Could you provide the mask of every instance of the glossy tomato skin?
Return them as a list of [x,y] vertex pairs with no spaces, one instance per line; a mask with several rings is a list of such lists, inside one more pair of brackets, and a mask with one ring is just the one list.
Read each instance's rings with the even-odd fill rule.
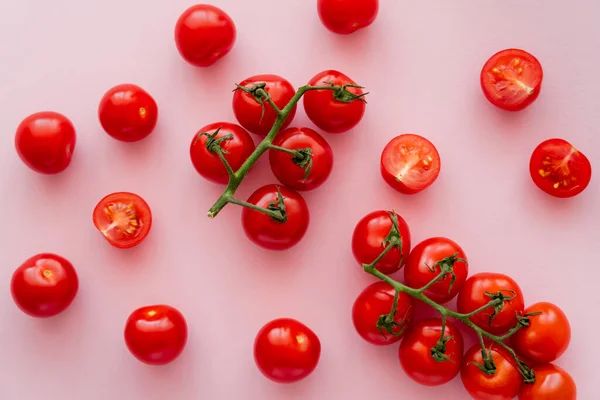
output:
[[266,209],[270,203],[278,203],[278,187],[283,197],[286,209],[287,221],[280,222],[260,212],[244,207],[242,211],[242,224],[247,237],[255,244],[266,249],[275,250],[286,250],[297,244],[304,236],[308,228],[310,218],[308,206],[302,196],[294,190],[271,184],[259,188],[249,197],[248,202]]
[[163,365],[174,361],[182,352],[187,342],[188,332],[185,317],[176,309],[167,305],[152,305],[139,308],[130,315],[126,323],[124,334],[125,342],[130,352],[141,362],[152,365]]
[[[467,260],[466,256],[462,248],[455,242],[447,238],[441,237],[433,237],[425,240],[415,246],[409,255],[407,263],[404,269],[404,275],[406,284],[410,287],[418,289],[424,286],[437,277],[441,271],[439,266],[435,266],[437,262],[454,255],[460,259]],[[446,303],[455,297],[463,287],[468,275],[468,264],[463,261],[455,261],[453,269],[456,278],[451,288],[452,275],[448,275],[443,279],[437,282],[424,292],[427,297],[440,304]],[[434,268],[434,272],[431,272],[429,268]]]
[[236,27],[230,16],[220,9],[214,6],[205,4],[199,4],[189,7],[179,18],[175,27],[175,42],[180,55],[191,65],[199,67],[207,67],[212,65],[231,51],[235,44],[237,33]]
[[[303,98],[303,102],[306,113],[310,120],[318,127],[322,130],[329,133],[343,133],[355,127],[361,120],[365,112],[366,106],[365,102],[358,99],[348,102],[343,102],[335,99],[334,94],[332,90],[314,90],[306,92]],[[338,71],[332,70],[326,70],[316,75],[309,81],[309,85],[314,86],[328,86],[330,82],[338,86],[350,84],[356,84],[352,79]],[[347,90],[356,95],[360,95],[364,93],[362,89],[349,87]]]
[[[392,220],[390,216],[394,212],[383,210],[379,210],[368,214],[359,221],[353,233],[352,242],[352,248],[353,254],[356,260],[360,265],[372,263],[382,252],[385,249],[384,240],[388,235],[393,226]],[[396,247],[389,251],[376,265],[376,269],[385,274],[391,274],[397,271],[405,264],[410,252],[411,240],[409,228],[406,222],[401,216],[397,215],[398,221],[399,232],[402,239],[402,246],[401,251]]]
[[531,54],[519,49],[506,49],[495,54],[488,60],[482,69],[480,78],[482,89],[486,98],[494,105],[508,111],[518,111],[524,109],[535,101],[540,93],[543,77],[543,71],[540,62]]
[[[263,116],[263,106],[255,99],[253,95],[239,89],[234,92],[232,105],[235,116],[239,123],[246,129],[251,132],[260,136],[266,136],[276,122],[277,116],[276,112],[269,104],[265,102]],[[291,83],[285,79],[277,75],[269,74],[251,76],[238,84],[242,87],[251,88],[258,84],[265,83],[265,89],[279,109],[283,109],[290,101],[296,92]],[[281,128],[285,129],[294,119],[297,107],[295,105],[288,115]]]
[[427,386],[437,386],[445,384],[457,376],[460,370],[464,347],[462,335],[455,325],[447,321],[444,333],[444,338],[452,338],[447,341],[445,355],[451,359],[439,362],[432,357],[431,349],[437,346],[442,330],[442,321],[438,318],[419,320],[408,332],[400,344],[399,357],[402,368],[411,379],[420,384]]
[[587,157],[568,142],[562,139],[554,138],[540,143],[532,153],[530,161],[530,174],[534,183],[543,191],[552,196],[560,198],[567,198],[575,196],[584,191],[590,183],[592,172],[591,164]]
[[278,150],[270,150],[269,157],[271,167],[274,174],[281,183],[293,189],[301,191],[313,190],[323,184],[327,179],[332,171],[334,159],[332,149],[326,140],[315,131],[309,128],[288,128],[277,135],[273,143],[274,145],[292,150],[305,149],[310,148],[312,152],[312,164],[309,175],[304,179],[305,173],[305,169],[293,162],[294,156]]
[[48,253],[43,253],[34,256],[25,261],[13,274],[11,282],[11,294],[18,307],[25,313],[33,317],[43,318],[55,316],[65,310],[73,301],[78,291],[79,283],[77,274],[72,264],[67,260],[59,255]]
[[254,344],[254,357],[257,367],[264,376],[277,383],[290,383],[302,380],[312,373],[319,362],[321,350],[321,344],[317,335],[308,327],[295,319],[281,318],[269,322],[261,328],[256,337]]
[[319,17],[324,26],[332,32],[339,34],[350,34],[358,30],[366,27],[372,24],[376,19],[379,9],[379,0],[318,0],[317,5]]
[[103,128],[111,137],[124,142],[135,142],[146,138],[154,129],[156,125],[158,117],[158,108],[157,104],[150,94],[137,85],[127,83],[115,86],[108,90],[100,101],[98,112],[100,122]]
[[536,382],[532,384],[524,384],[518,398],[520,400],[576,400],[577,396],[577,390],[575,382],[569,374],[561,368],[552,364],[545,364],[534,367]]
[[32,114],[25,118],[18,126],[15,136],[15,146],[20,159],[32,170],[44,174],[56,174],[62,172],[70,165],[76,142],[76,134],[74,126],[68,118],[61,114],[54,112],[46,111]]
[[202,133],[214,134],[219,129],[218,135],[214,137],[215,140],[228,135],[232,135],[232,139],[220,141],[220,146],[224,151],[224,156],[234,171],[237,171],[252,153],[255,149],[255,145],[251,137],[246,130],[238,125],[226,122],[219,122],[207,125],[200,129],[193,138],[190,147],[190,155],[193,166],[200,175],[211,182],[222,184],[227,184],[229,180],[229,176],[226,168],[216,152],[210,151],[207,147],[208,136],[200,134]]

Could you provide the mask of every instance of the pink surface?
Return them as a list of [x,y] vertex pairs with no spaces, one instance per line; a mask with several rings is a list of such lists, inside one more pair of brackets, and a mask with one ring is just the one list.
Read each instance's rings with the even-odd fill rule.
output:
[[[422,388],[408,379],[399,366],[396,345],[379,349],[364,342],[351,327],[350,310],[355,297],[373,279],[362,272],[351,255],[350,240],[354,225],[364,214],[379,208],[394,208],[409,222],[415,243],[433,235],[449,236],[466,250],[472,271],[501,271],[519,281],[529,304],[547,299],[563,308],[572,322],[572,345],[559,362],[577,381],[581,399],[594,399],[600,373],[600,354],[597,343],[600,270],[595,262],[600,241],[600,186],[595,178],[583,194],[570,200],[552,199],[533,186],[528,173],[529,153],[544,139],[561,136],[586,153],[595,168],[600,168],[600,107],[598,1],[553,2],[399,1],[384,0],[374,26],[348,37],[332,35],[320,25],[314,0],[215,0],[237,23],[238,40],[231,54],[210,69],[196,69],[186,64],[177,53],[173,38],[174,22],[191,1],[106,0],[101,2],[59,0],[0,2],[0,87],[0,180],[2,219],[0,317],[0,399],[9,400],[315,399],[410,398],[466,399],[459,378],[441,388]],[[254,247],[243,234],[239,208],[229,207],[214,221],[204,215],[223,188],[200,179],[189,160],[188,147],[195,131],[209,122],[234,119],[230,104],[232,84],[257,73],[279,73],[299,87],[320,70],[337,67],[371,91],[365,117],[356,129],[340,136],[326,135],[335,153],[335,167],[327,184],[306,196],[312,215],[308,234],[297,247],[279,254]],[[255,334],[265,322],[280,316],[296,317],[319,334],[323,347],[320,365],[306,381],[284,387],[265,380],[253,363],[252,348]],[[70,310],[51,320],[36,320],[23,315],[13,303],[8,288],[12,271],[29,256],[46,250],[68,257],[80,273],[80,292]],[[479,89],[479,71],[486,59],[496,51],[513,45],[534,53],[544,66],[545,78],[541,96],[533,106],[517,114],[504,113],[487,103]],[[78,143],[71,167],[59,176],[42,176],[27,170],[13,150],[13,131],[24,116],[46,108],[66,114],[77,127]],[[166,367],[143,366],[128,353],[121,335],[131,310],[152,303],[169,303],[184,312],[190,328],[189,344],[180,359]],[[389,189],[379,175],[379,154],[389,139],[403,132],[421,133],[435,143],[442,156],[442,173],[432,188],[411,198]],[[118,143],[103,132],[97,119],[97,103],[108,88],[122,82],[134,82],[149,91],[160,105],[158,129],[142,143]],[[94,228],[90,217],[97,201],[109,192],[136,191],[148,201],[154,213],[154,226],[144,245],[126,252],[112,248]],[[276,182],[264,158],[238,192],[244,198],[260,185]],[[294,125],[309,124],[300,106]]]

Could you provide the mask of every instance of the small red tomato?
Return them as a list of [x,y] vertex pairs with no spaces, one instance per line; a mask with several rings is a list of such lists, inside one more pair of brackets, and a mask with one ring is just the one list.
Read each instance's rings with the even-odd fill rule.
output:
[[394,138],[387,144],[382,153],[380,165],[383,178],[389,185],[401,193],[406,194],[415,194],[429,187],[438,177],[440,171],[441,165],[439,153],[433,144],[428,140],[418,135],[410,134],[404,134]]
[[39,112],[26,117],[18,126],[15,136],[15,146],[20,159],[31,169],[39,173],[48,174],[56,174],[65,170],[70,164],[76,144],[76,133],[73,124],[64,115],[54,112]]
[[562,198],[572,197],[584,191],[589,184],[591,179],[592,170],[590,162],[586,156],[575,148],[568,142],[562,139],[556,139],[547,140],[538,145],[532,154],[530,161],[530,173],[534,182],[541,190],[555,197]]
[[373,24],[377,16],[379,8],[379,0],[318,0],[318,14],[324,26],[331,31],[338,34],[349,34]]
[[420,320],[409,330],[400,344],[399,353],[399,359],[402,367],[407,375],[417,383],[427,386],[438,386],[449,382],[459,373],[464,347],[462,335],[455,325],[447,321],[444,331],[444,345],[438,348],[442,333],[442,320],[438,318]]
[[263,326],[257,335],[254,344],[254,356],[256,364],[263,375],[269,379],[279,383],[292,383],[306,378],[316,367],[320,358],[321,346],[319,338],[310,328],[296,320],[287,318],[281,318],[272,321]]
[[[341,101],[339,98],[344,92],[343,91],[323,90],[309,90],[304,96],[303,102],[306,113],[310,120],[318,127],[322,130],[331,133],[342,133],[347,131],[356,126],[360,121],[365,113],[366,105],[365,101],[361,97],[348,102]],[[329,86],[333,84],[337,86],[352,85],[347,87],[347,91],[356,96],[364,95],[363,91],[347,76],[335,70],[326,70],[316,75],[309,81],[309,85],[314,86]]]
[[119,248],[130,248],[135,246],[142,242],[149,233],[152,223],[152,213],[147,203],[139,196],[133,193],[123,192],[116,192],[108,195],[99,201],[94,210],[93,215],[93,222],[96,227],[108,241],[113,246]]
[[531,384],[524,384],[518,398],[520,400],[576,400],[577,396],[577,392],[576,385],[572,377],[565,371],[556,365],[550,364],[546,364],[535,367],[535,383]]
[[275,185],[266,185],[256,190],[249,198],[248,203],[267,209],[271,205],[278,205],[280,192],[285,208],[285,221],[280,221],[259,211],[244,207],[242,213],[242,224],[247,237],[258,246],[272,250],[284,250],[292,247],[300,241],[308,229],[309,221],[309,208],[301,195],[293,190]]
[[[249,131],[260,136],[266,136],[274,125],[277,119],[277,114],[265,99],[259,100],[251,93],[246,92],[242,89],[238,89],[234,92],[232,105],[235,116],[240,124]],[[279,76],[271,74],[253,76],[241,82],[239,86],[250,90],[259,85],[265,84],[263,90],[267,92],[275,104],[279,109],[283,109],[290,101],[296,92],[291,83],[285,79]],[[280,129],[285,129],[293,121],[296,111],[295,105],[288,115]]]
[[131,84],[120,84],[108,90],[101,100],[99,105],[98,112],[100,122],[103,128],[109,135],[118,140],[126,142],[134,142],[145,138],[153,131],[156,125],[158,117],[158,107],[154,99],[143,89],[138,86]]
[[174,361],[181,353],[186,345],[188,333],[186,321],[183,315],[176,309],[167,305],[154,305],[139,308],[130,315],[126,323],[124,334],[126,344],[130,352],[140,361],[152,365],[163,365]]
[[78,277],[75,270],[70,262],[64,258],[55,254],[43,253],[34,256],[25,261],[13,274],[11,282],[11,294],[18,307],[25,313],[31,316],[42,318],[54,316],[65,310],[73,301],[78,291]]
[[[255,145],[248,132],[241,127],[235,124],[224,122],[218,122],[203,127],[194,137],[191,143],[190,150],[190,155],[193,165],[198,173],[206,179],[213,182],[223,184],[227,184],[229,180],[229,176],[226,168],[216,152],[210,150],[210,146],[220,146],[223,150],[223,155],[235,173],[255,150]],[[221,139],[229,135],[230,139]]]
[[[312,190],[324,183],[329,176],[333,167],[333,151],[325,139],[311,128],[290,128],[278,134],[273,142],[273,145],[292,150],[303,150],[302,158],[279,150],[270,149],[269,160],[274,174],[281,183],[296,190]],[[310,148],[310,157],[306,152]]]
[[399,341],[404,335],[406,329],[412,320],[413,314],[413,306],[411,297],[407,294],[403,292],[399,293],[398,300],[394,317],[393,322],[390,326],[393,335],[383,327],[381,331],[377,325],[382,315],[390,314],[393,306],[395,294],[395,289],[387,283],[380,281],[370,285],[361,292],[355,301],[352,310],[352,317],[354,326],[359,335],[366,341],[375,345],[388,345]]
[[353,233],[352,242],[352,248],[353,254],[356,260],[360,265],[372,263],[384,250],[387,246],[386,239],[394,227],[392,218],[397,218],[398,224],[399,234],[402,240],[401,252],[398,247],[395,247],[386,254],[376,265],[376,269],[385,274],[391,274],[397,271],[405,264],[410,252],[411,240],[409,228],[404,219],[392,211],[379,210],[368,214],[359,221]]
[[519,111],[533,103],[540,93],[543,77],[542,66],[534,56],[522,50],[516,49],[507,49],[494,54],[485,64],[480,74],[481,86],[486,97],[491,103],[507,111]]
[[180,54],[189,64],[199,67],[207,67],[212,65],[231,51],[235,43],[237,34],[234,22],[224,11],[214,6],[205,4],[200,4],[189,7],[179,18],[175,27],[175,43]]

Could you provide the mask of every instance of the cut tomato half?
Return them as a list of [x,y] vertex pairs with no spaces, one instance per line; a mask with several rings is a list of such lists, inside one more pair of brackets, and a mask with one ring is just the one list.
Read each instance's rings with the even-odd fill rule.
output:
[[130,248],[135,246],[142,242],[149,233],[152,223],[152,216],[151,211],[147,203],[139,196],[133,193],[123,192],[117,192],[104,197],[97,205],[94,210],[93,217],[93,222],[96,227],[108,241],[112,245],[118,248]]

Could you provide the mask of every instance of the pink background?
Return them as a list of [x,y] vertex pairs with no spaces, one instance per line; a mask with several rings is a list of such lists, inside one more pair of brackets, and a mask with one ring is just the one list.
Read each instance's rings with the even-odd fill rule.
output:
[[[407,398],[466,399],[459,379],[441,388],[424,388],[407,379],[399,365],[396,345],[379,349],[362,341],[351,326],[350,310],[355,297],[373,279],[362,272],[351,255],[350,240],[356,221],[373,209],[394,208],[409,222],[415,243],[430,236],[448,236],[461,244],[469,257],[471,272],[498,271],[512,275],[521,285],[528,303],[546,300],[558,304],[569,315],[573,331],[571,347],[558,363],[576,378],[581,399],[594,399],[600,368],[597,340],[600,272],[595,251],[600,246],[600,186],[596,178],[582,195],[569,200],[554,199],[539,191],[529,179],[529,154],[540,141],[556,136],[566,138],[587,155],[595,167],[600,166],[600,107],[598,1],[573,1],[403,1],[383,0],[374,26],[346,38],[326,32],[319,21],[314,0],[215,0],[237,23],[238,40],[232,53],[210,69],[194,69],[179,57],[173,39],[174,24],[181,12],[193,3],[187,0],[21,1],[0,2],[0,88],[0,180],[2,219],[0,281],[5,283],[0,295],[0,399],[10,400],[314,399]],[[340,136],[326,135],[335,153],[334,171],[324,187],[305,195],[312,213],[308,234],[298,246],[284,253],[266,252],[247,241],[240,225],[240,209],[230,206],[214,221],[204,215],[223,188],[203,180],[192,168],[187,149],[195,131],[207,123],[234,119],[230,105],[232,84],[257,73],[277,73],[299,86],[322,69],[339,69],[370,89],[366,116],[357,128]],[[318,369],[302,383],[284,386],[267,381],[255,367],[251,350],[255,334],[264,323],[281,315],[297,318],[314,329],[324,346]],[[82,281],[79,294],[69,311],[50,320],[35,320],[19,312],[9,294],[9,280],[14,269],[29,256],[49,250],[71,259]],[[189,320],[190,340],[181,358],[166,367],[146,367],[128,354],[121,333],[131,310],[152,303],[167,303],[179,308]],[[533,52],[544,66],[545,78],[541,96],[531,108],[513,115],[496,109],[483,98],[478,82],[481,65],[497,50],[515,46]],[[25,169],[12,146],[15,127],[27,115],[46,108],[66,114],[78,129],[78,142],[71,167],[59,176],[42,176]],[[379,175],[379,154],[389,139],[403,132],[418,132],[433,141],[442,155],[442,171],[438,181],[426,192],[407,198],[388,188]],[[156,132],[138,144],[116,142],[103,132],[97,119],[97,104],[108,87],[125,82],[137,83],[153,94],[161,109]],[[151,233],[142,246],[123,252],[109,246],[92,225],[91,214],[98,199],[113,191],[136,191],[149,202],[155,218]],[[264,159],[238,193],[244,199],[259,185],[276,182]],[[293,125],[309,124],[301,107]]]

